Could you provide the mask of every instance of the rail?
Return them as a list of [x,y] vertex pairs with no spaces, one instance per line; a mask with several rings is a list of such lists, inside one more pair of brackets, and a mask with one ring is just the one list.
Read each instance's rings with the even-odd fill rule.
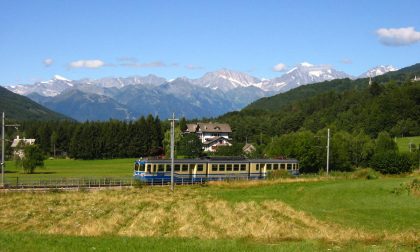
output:
[[[4,189],[79,189],[105,188],[126,187],[149,186],[165,186],[170,185],[170,179],[164,178],[154,178],[147,181],[142,181],[129,177],[122,178],[106,177],[93,177],[71,178],[59,178],[53,177],[31,178],[9,177],[5,180]],[[176,178],[174,182],[178,185],[205,184],[209,181],[219,181],[248,180],[255,180],[255,178],[241,177],[227,177],[219,176],[221,177],[203,178]]]

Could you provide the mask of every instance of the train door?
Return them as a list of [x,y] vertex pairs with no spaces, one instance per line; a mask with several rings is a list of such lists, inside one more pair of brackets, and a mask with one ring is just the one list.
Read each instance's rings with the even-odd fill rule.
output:
[[195,168],[195,164],[189,164],[189,179],[194,179],[196,176]]

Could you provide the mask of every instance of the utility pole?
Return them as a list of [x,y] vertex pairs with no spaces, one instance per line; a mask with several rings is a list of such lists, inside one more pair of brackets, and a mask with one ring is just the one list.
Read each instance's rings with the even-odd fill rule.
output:
[[5,153],[4,147],[5,135],[5,118],[5,114],[3,111],[2,116],[2,151],[1,168],[1,186],[3,189],[4,185],[4,167],[5,157],[4,159]]
[[177,119],[175,119],[175,113],[173,113],[173,115],[171,119],[168,120],[171,121],[171,190],[173,193],[174,189],[174,143],[175,125],[175,121],[179,120]]
[[326,149],[327,147],[327,155],[326,170],[328,176],[329,173],[329,160],[330,144],[330,130],[328,127],[327,140],[327,144]]
[[5,127],[7,126],[16,127],[16,128],[21,125],[16,124],[10,125],[5,125],[5,114],[6,113],[2,112],[2,136],[1,134],[2,150],[1,167],[1,186],[3,189],[4,185],[4,178],[5,160]]

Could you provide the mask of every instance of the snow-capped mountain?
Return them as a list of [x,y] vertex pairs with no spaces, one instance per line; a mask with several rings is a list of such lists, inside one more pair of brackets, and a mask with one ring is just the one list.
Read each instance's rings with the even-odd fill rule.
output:
[[375,77],[381,75],[385,74],[385,73],[398,70],[399,69],[391,65],[381,65],[372,68],[367,71],[359,76],[359,78]]
[[222,69],[217,71],[207,73],[202,77],[198,79],[192,80],[190,81],[194,84],[205,87],[210,88],[214,90],[220,90],[224,92],[240,87],[257,86],[261,81],[261,80],[248,74],[236,71],[226,69]]
[[262,87],[266,90],[268,90],[284,92],[302,85],[336,79],[348,78],[352,78],[352,76],[340,71],[336,70],[328,65],[313,65],[309,63],[305,62],[298,65],[291,69],[286,73],[282,76],[274,79],[263,82]]
[[19,85],[5,87],[10,90],[21,95],[25,95],[49,108],[63,113],[78,120],[102,120],[107,117],[107,109],[110,117],[120,119],[134,118],[151,113],[163,118],[169,116],[171,111],[175,111],[179,114],[189,118],[198,117],[208,117],[220,115],[229,111],[241,109],[250,103],[260,98],[289,90],[302,85],[336,79],[353,77],[343,72],[338,71],[327,65],[313,65],[305,62],[298,65],[279,77],[272,79],[260,79],[246,73],[224,69],[208,73],[197,79],[190,79],[185,76],[168,81],[164,78],[153,75],[121,78],[113,78],[70,80],[58,75],[47,81],[37,82],[31,85]]
[[32,85],[17,85],[6,87],[13,92],[22,95],[27,95],[31,93],[37,93],[44,96],[55,96],[61,93],[67,89],[72,88],[73,84],[71,80],[65,78],[59,75],[54,75],[52,79],[47,81],[38,82]]
[[109,88],[113,87],[120,88],[130,85],[141,85],[146,84],[155,85],[157,86],[166,82],[166,79],[155,75],[151,75],[143,76],[135,76],[124,78],[115,78],[111,77],[107,78],[103,78],[96,80],[89,81],[90,84],[93,84],[100,87]]

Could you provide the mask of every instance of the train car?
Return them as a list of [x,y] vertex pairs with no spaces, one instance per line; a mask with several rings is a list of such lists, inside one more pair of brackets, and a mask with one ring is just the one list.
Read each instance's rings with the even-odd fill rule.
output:
[[[215,180],[236,179],[265,179],[270,172],[278,170],[286,170],[294,175],[299,175],[299,162],[295,159],[254,159],[219,157],[214,157],[203,159],[174,159],[174,176],[175,182],[198,182]],[[171,176],[171,160],[155,160],[141,159],[134,162],[134,178],[146,182],[156,182],[169,183]]]

